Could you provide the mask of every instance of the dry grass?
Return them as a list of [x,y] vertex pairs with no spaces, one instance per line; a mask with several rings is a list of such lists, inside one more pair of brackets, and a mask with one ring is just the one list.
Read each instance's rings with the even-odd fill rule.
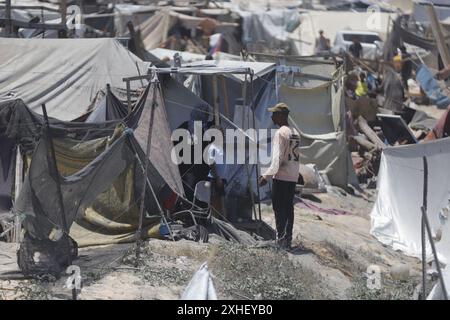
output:
[[210,269],[215,278],[215,284],[218,291],[229,297],[237,299],[286,299],[290,300],[295,299],[301,300],[306,299],[327,299],[327,295],[320,286],[320,280],[316,278],[313,272],[293,263],[284,252],[269,248],[254,248],[230,243],[215,245],[210,251],[209,263]]

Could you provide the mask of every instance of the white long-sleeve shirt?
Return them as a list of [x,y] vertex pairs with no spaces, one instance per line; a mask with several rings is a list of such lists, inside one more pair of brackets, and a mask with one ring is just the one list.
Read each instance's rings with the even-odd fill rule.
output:
[[268,178],[272,177],[278,180],[293,182],[297,182],[298,181],[300,165],[300,136],[297,130],[288,126],[283,126],[277,130],[274,136],[272,150],[272,159],[270,167],[261,175],[265,178]]

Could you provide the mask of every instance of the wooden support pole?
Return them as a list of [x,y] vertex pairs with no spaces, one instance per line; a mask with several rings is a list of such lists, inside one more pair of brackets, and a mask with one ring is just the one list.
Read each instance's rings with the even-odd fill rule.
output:
[[446,43],[445,38],[443,34],[442,28],[437,16],[435,9],[432,3],[424,3],[427,11],[432,29],[433,34],[436,41],[439,52],[445,67],[450,66],[450,52]]
[[[168,224],[162,208],[160,204],[156,194],[148,178],[148,172],[150,164],[150,156],[152,140],[152,135],[154,119],[154,115],[156,107],[158,107],[157,96],[160,91],[159,82],[157,79],[153,79],[150,85],[153,85],[153,93],[151,105],[151,111],[149,117],[149,129],[147,139],[147,143],[145,157],[145,161],[144,165],[140,160],[138,155],[137,158],[140,164],[143,169],[143,185],[141,194],[140,205],[140,209],[139,222],[138,229],[136,233],[136,256],[135,267],[137,268],[139,263],[140,257],[140,250],[142,243],[142,235],[143,221],[145,213],[145,198],[147,185],[151,192],[156,202],[164,224],[167,226],[171,237],[173,241],[175,240],[171,229]],[[137,156],[137,151],[135,147],[133,141],[131,144]]]
[[67,23],[67,0],[61,0],[60,3],[60,8],[61,20],[61,24],[66,25]]
[[228,97],[227,86],[226,82],[226,78],[222,75],[220,78],[221,88],[223,97],[224,109],[225,114],[227,118],[230,118],[230,111]]
[[130,80],[126,80],[127,99],[127,105],[128,113],[129,115],[132,111],[131,96],[131,91]]
[[12,35],[12,30],[11,11],[11,0],[6,0],[5,3],[5,20],[6,18],[5,27],[5,36],[7,37],[11,37]]
[[213,99],[214,115],[214,122],[217,127],[220,126],[220,114],[218,98],[218,85],[217,76],[215,75],[212,76],[213,95]]
[[[149,124],[147,138],[147,143],[145,155],[144,176],[141,194],[140,204],[139,223],[138,228],[136,234],[136,258],[135,265],[136,269],[139,265],[140,255],[140,250],[142,243],[142,232],[143,222],[145,211],[145,198],[147,183],[146,178],[148,174],[149,164],[149,158],[151,150],[152,133],[153,129],[154,114],[156,106],[157,87],[156,83],[152,83],[149,85],[153,86],[152,94],[151,111],[149,115]],[[129,82],[126,83],[129,84]]]
[[[23,160],[20,149],[20,146],[17,146],[16,152],[15,171],[15,187],[14,191],[16,204],[17,203],[18,197],[23,184]],[[21,232],[21,220],[19,215],[15,215],[14,220],[14,226],[12,238],[12,242],[19,243],[21,239],[20,240]]]

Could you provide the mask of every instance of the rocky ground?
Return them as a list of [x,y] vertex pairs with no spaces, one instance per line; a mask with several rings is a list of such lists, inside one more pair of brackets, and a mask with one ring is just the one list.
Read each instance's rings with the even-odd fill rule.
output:
[[[301,207],[296,204],[294,231],[294,250],[290,253],[277,249],[269,243],[263,243],[250,247],[224,241],[215,235],[211,237],[209,243],[197,243],[183,240],[178,242],[151,240],[146,242],[142,254],[142,263],[135,269],[134,245],[126,244],[92,247],[80,249],[79,258],[73,263],[79,265],[84,282],[79,299],[178,299],[191,277],[202,263],[207,260],[219,298],[224,299],[411,299],[420,280],[420,262],[384,246],[370,235],[370,212],[375,195],[372,189],[359,196],[348,195],[334,188],[325,194],[318,194],[308,200],[321,207],[345,210],[350,214],[335,215]],[[10,275],[8,280],[0,280],[0,299],[70,299],[71,291],[65,287],[66,276],[59,279],[24,280]],[[13,244],[1,243],[0,274],[15,268],[15,248]],[[367,267],[376,264],[381,270],[381,290],[372,290],[367,287]],[[391,268],[402,264],[408,266],[411,274],[405,281],[393,280],[390,274]],[[262,206],[263,220],[274,227],[274,217],[270,206]]]

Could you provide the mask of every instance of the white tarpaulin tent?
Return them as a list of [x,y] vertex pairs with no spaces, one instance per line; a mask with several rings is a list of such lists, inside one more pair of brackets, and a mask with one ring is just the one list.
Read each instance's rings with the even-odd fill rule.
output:
[[[141,60],[126,49],[116,40],[108,38],[102,39],[18,39],[0,38],[0,100],[6,100],[20,98],[34,111],[41,113],[41,103],[46,104],[49,116],[62,120],[68,121],[73,120],[87,113],[94,104],[98,92],[105,89],[107,84],[117,88],[126,88],[122,78],[146,74],[149,64]],[[140,82],[133,82],[131,89],[135,90],[143,86]]]
[[[381,242],[386,245],[392,246],[394,250],[400,250],[409,255],[421,258],[421,208],[423,204],[423,187],[424,183],[423,156],[427,156],[428,164],[428,179],[427,214],[434,237],[441,233],[439,241],[435,241],[439,258],[447,267],[443,274],[448,273],[450,258],[450,226],[448,219],[450,208],[450,138],[448,138],[420,144],[387,148],[383,151],[378,179],[378,197],[371,214],[371,233]],[[432,259],[430,246],[428,242],[426,248],[428,259]],[[450,282],[445,286],[450,289]]]

